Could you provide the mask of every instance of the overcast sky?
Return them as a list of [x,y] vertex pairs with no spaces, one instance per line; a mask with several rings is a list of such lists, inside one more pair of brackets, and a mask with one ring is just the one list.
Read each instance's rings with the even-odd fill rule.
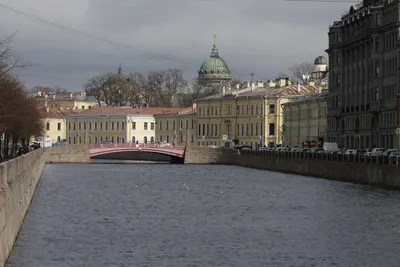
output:
[[209,56],[213,42],[213,34],[217,34],[218,46],[220,55],[232,70],[232,76],[249,80],[249,73],[254,72],[256,78],[265,80],[274,78],[294,64],[305,61],[312,61],[319,55],[327,56],[324,51],[328,45],[327,31],[330,24],[335,20],[339,20],[343,12],[349,8],[351,4],[337,3],[285,2],[281,0],[249,0],[243,1],[231,0],[70,0],[0,0],[0,5],[5,4],[25,13],[31,18],[40,17],[46,21],[80,31],[84,34],[90,34],[90,38],[65,32],[57,28],[15,14],[9,11],[0,10],[0,35],[6,36],[16,32],[12,50],[34,65],[21,73],[21,79],[30,87],[37,85],[62,87],[73,91],[82,90],[84,83],[91,77],[104,72],[116,72],[121,61],[124,72],[142,72],[155,71],[171,68],[183,69],[186,79],[190,81],[196,77],[199,66]]

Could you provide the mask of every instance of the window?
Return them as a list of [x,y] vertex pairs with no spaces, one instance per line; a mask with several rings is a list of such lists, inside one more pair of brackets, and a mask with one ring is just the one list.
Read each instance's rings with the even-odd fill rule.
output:
[[125,130],[125,122],[122,122],[122,130]]
[[85,108],[85,106],[83,104],[82,107],[83,111]]
[[375,40],[375,52],[380,52],[381,50],[381,41],[380,37],[376,37]]
[[132,136],[132,143],[136,143],[136,139],[135,136]]
[[375,77],[379,77],[380,75],[380,66],[379,62],[375,62]]
[[60,130],[61,132],[61,123],[58,123],[57,127],[59,132]]
[[150,139],[150,143],[154,144],[154,138],[153,135]]
[[84,130],[86,130],[86,121],[84,124]]
[[[146,121],[144,124],[144,130],[148,130],[148,123]],[[147,139],[147,138],[146,137],[146,139]]]
[[114,126],[115,126],[113,121],[111,124],[111,130],[114,130]]
[[186,129],[188,129],[189,125],[188,120],[186,120],[185,125],[186,125]]
[[163,140],[163,138],[161,134],[159,140],[161,143]]
[[136,130],[136,122],[132,122],[132,130]]
[[50,129],[50,123],[46,123],[46,130],[49,131]]
[[108,128],[108,122],[105,122],[105,129],[107,132]]
[[176,127],[176,123],[174,119],[172,122],[173,123],[172,128],[174,131]]
[[[116,129],[119,130],[119,122],[117,122],[116,125]],[[117,143],[118,143],[118,142],[117,141]]]
[[166,121],[166,130],[169,130],[169,121]]
[[194,127],[194,120],[191,120],[191,129],[195,128]]
[[71,128],[71,123],[69,121],[68,125],[68,129],[70,132]]
[[381,14],[376,14],[376,26],[381,26]]
[[82,126],[80,122],[79,123],[79,128],[78,128],[80,132],[82,130]]
[[61,141],[61,137],[59,135],[57,138],[57,142],[60,142]]
[[93,123],[89,122],[89,129],[91,132],[92,128],[92,124]]
[[162,129],[162,121],[160,121],[159,128],[161,131]]
[[[154,130],[155,129],[155,125],[154,122],[151,122],[151,130]],[[153,137],[153,139],[154,139],[154,138]]]
[[269,134],[270,136],[274,136],[275,134],[275,124],[273,123],[269,123]]
[[275,105],[274,104],[270,104],[269,107],[269,112],[270,114],[274,114],[275,112]]

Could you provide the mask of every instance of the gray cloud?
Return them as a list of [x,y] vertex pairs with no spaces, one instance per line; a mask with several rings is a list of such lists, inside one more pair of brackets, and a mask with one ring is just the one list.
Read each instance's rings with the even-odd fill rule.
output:
[[[199,66],[208,57],[211,50],[213,34],[217,34],[220,53],[233,71],[233,75],[248,78],[250,72],[255,72],[258,78],[266,79],[273,78],[295,63],[312,60],[319,55],[323,55],[328,44],[327,33],[329,24],[339,19],[341,15],[351,4],[288,2],[273,0],[262,3],[203,2],[192,0],[121,0],[117,1],[101,0],[72,0],[68,1],[54,0],[50,2],[46,0],[36,0],[34,8],[30,0],[7,0],[14,6],[45,17],[53,21],[71,25],[84,31],[114,41],[115,44],[104,45],[92,40],[67,34],[61,31],[0,10],[0,31],[6,35],[16,31],[14,50],[28,61],[36,64],[21,75],[28,86],[41,84],[57,86],[79,90],[89,77],[102,72],[115,71],[121,61],[126,72],[145,72],[173,68],[182,68],[188,81],[193,79]],[[169,61],[168,65],[158,61]],[[148,57],[158,59],[152,61]]]

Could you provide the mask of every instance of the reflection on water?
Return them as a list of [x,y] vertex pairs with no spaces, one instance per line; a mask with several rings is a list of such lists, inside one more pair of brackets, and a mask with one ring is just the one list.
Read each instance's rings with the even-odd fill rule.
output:
[[345,267],[399,267],[400,235],[400,192],[383,190],[371,187],[230,166],[206,165],[124,164],[81,164],[61,165],[46,165],[40,183],[10,259],[8,267],[162,267],[215,266],[238,267],[324,267],[328,266]]

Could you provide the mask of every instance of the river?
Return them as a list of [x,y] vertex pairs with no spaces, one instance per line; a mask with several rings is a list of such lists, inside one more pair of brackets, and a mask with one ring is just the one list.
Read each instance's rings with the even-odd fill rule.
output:
[[275,267],[306,266],[375,267],[398,267],[400,246],[400,192],[359,185],[230,166],[208,165],[120,164],[58,165],[46,165],[31,206],[9,260],[8,267],[93,267],[150,267],[227,266],[247,267],[268,266]]

